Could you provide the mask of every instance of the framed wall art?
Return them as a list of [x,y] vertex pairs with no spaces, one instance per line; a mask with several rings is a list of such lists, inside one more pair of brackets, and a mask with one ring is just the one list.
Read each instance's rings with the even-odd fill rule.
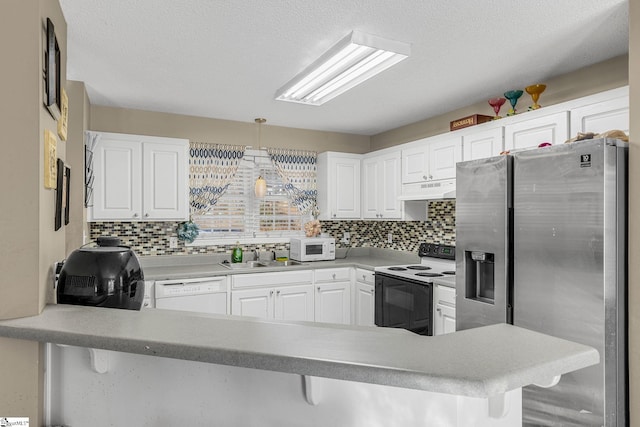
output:
[[48,189],[55,189],[57,185],[57,140],[56,135],[51,131],[45,128],[44,135],[44,187]]
[[68,117],[68,97],[63,86],[60,91],[61,107],[61,113],[60,117],[58,121],[57,129],[58,135],[62,141],[67,141]]
[[60,51],[56,36],[53,22],[47,17],[46,26],[46,45],[43,74],[44,80],[44,92],[43,101],[49,112],[56,121],[60,118],[61,110],[61,98],[60,94],[61,84],[61,70],[60,66],[61,60]]
[[64,224],[67,225],[69,224],[70,210],[70,168],[65,166],[65,172],[63,181],[64,197],[63,195],[64,217]]
[[64,163],[61,159],[57,159],[57,183],[56,192],[55,215],[55,229],[56,231],[60,229],[62,225],[63,196],[65,192],[64,186],[64,182],[65,168]]

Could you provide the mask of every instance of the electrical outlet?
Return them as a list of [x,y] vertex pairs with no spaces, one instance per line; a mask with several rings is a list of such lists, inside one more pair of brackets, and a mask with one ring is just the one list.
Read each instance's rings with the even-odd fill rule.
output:
[[178,238],[175,236],[171,236],[169,239],[169,248],[174,249],[178,247]]
[[350,242],[350,233],[348,232],[344,232],[343,234],[342,243],[349,244]]
[[387,236],[387,243],[389,243],[389,244],[393,243],[393,235],[390,231]]

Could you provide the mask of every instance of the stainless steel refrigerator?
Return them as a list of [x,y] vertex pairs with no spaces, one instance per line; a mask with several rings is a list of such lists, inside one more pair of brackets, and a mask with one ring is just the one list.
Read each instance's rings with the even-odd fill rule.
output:
[[592,346],[600,352],[601,364],[564,375],[556,386],[548,388],[530,386],[523,388],[523,426],[627,426],[627,407],[626,306],[627,272],[627,179],[628,145],[618,140],[599,139],[517,152],[511,155],[457,163],[456,244],[457,330],[504,322]]

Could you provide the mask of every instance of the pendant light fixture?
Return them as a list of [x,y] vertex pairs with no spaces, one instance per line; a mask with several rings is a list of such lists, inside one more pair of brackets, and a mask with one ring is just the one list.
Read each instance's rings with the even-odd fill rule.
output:
[[[255,183],[254,192],[255,192],[255,196],[261,198],[265,196],[267,191],[267,187],[266,180],[260,175],[257,179]],[[261,128],[262,124],[266,122],[266,118],[256,118],[255,121],[258,126],[258,151],[260,151],[261,141]]]

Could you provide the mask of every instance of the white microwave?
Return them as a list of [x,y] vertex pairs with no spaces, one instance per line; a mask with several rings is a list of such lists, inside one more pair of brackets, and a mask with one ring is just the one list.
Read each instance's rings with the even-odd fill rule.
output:
[[312,261],[335,260],[335,238],[317,237],[310,237],[308,238],[291,238],[290,243],[290,258],[299,261]]

